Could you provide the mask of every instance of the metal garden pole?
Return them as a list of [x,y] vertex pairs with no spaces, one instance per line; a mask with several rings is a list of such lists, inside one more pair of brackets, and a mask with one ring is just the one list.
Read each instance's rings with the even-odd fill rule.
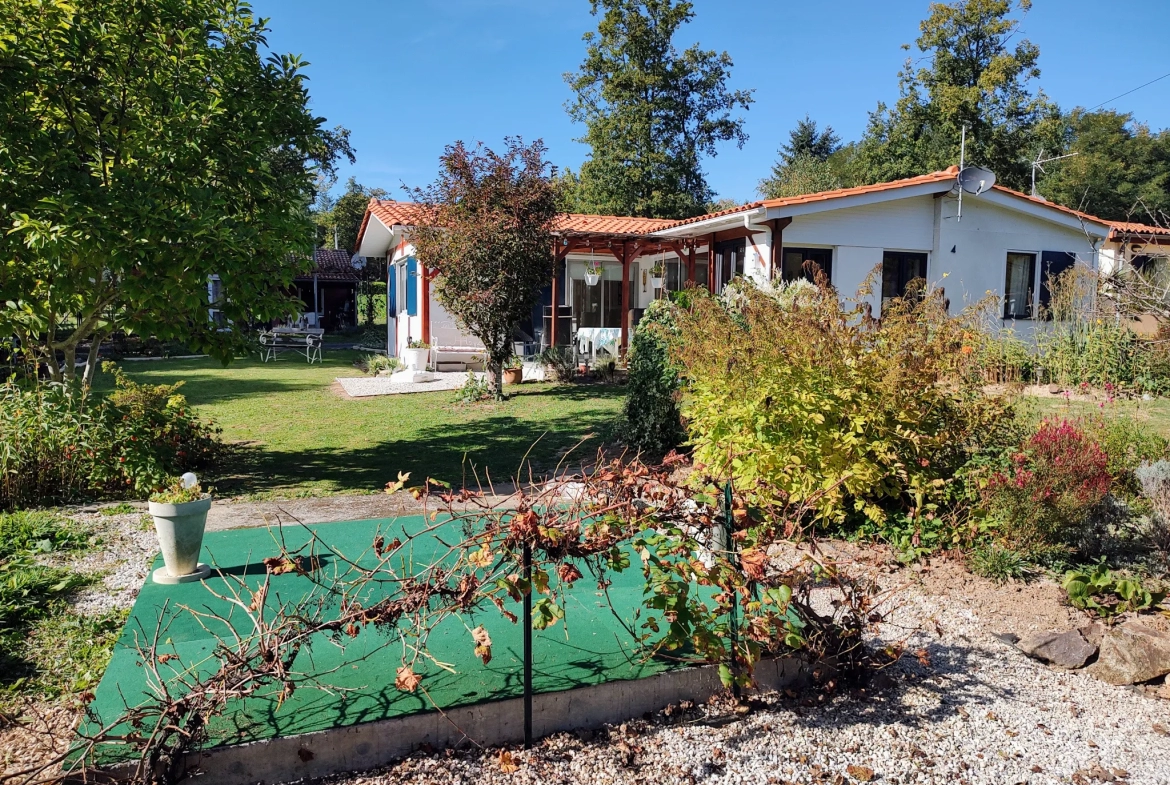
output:
[[[738,701],[741,696],[738,680],[739,671],[737,661],[738,639],[738,598],[734,591],[731,598],[730,621],[730,670],[733,678],[732,691],[734,698]],[[724,487],[724,523],[727,535],[728,559],[734,569],[739,566],[735,556],[736,552],[732,508],[732,486],[730,480]]]
[[524,597],[523,628],[523,689],[524,711],[524,744],[526,749],[531,748],[533,739],[532,722],[533,669],[532,648],[532,559],[531,544],[525,543],[523,553],[523,572],[527,587]]

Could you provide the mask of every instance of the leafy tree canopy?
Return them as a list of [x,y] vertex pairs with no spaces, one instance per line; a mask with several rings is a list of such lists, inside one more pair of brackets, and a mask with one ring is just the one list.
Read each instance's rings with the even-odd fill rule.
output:
[[346,249],[356,251],[357,236],[370,198],[384,199],[389,194],[382,188],[368,188],[357,182],[355,178],[350,177],[347,182],[345,192],[339,198],[331,199],[326,195],[323,199],[319,197],[318,206],[314,211],[314,220],[317,226],[317,243],[319,247]]
[[730,90],[727,85],[733,63],[729,54],[702,49],[696,44],[680,53],[672,41],[678,29],[694,17],[692,3],[678,0],[592,0],[593,14],[601,16],[597,32],[586,33],[587,51],[579,70],[564,77],[576,96],[565,105],[571,118],[587,127],[581,141],[591,146],[591,156],[580,169],[574,202],[581,211],[651,217],[682,218],[699,214],[714,195],[702,171],[702,158],[715,155],[718,142],[735,141],[740,147],[747,140],[742,117],[734,116],[752,103],[751,90]]
[[827,160],[816,157],[807,153],[800,153],[787,162],[778,162],[774,165],[770,176],[760,181],[759,189],[764,198],[782,198],[842,188],[842,180],[834,171],[832,164]]
[[1010,16],[1013,12],[1027,13],[1032,0],[959,0],[951,3],[933,2],[916,43],[924,58],[917,63],[908,59],[900,75],[900,99],[892,109],[881,103],[870,116],[868,128],[851,161],[850,181],[879,182],[937,171],[959,162],[961,128],[967,125],[968,161],[992,168],[1002,184],[1023,189],[1030,183],[1030,159],[1041,148],[1054,149],[1060,145],[1061,126],[1058,108],[1039,90],[1032,92],[1030,83],[1039,76],[1039,49],[1027,39],[1017,40],[1020,22]]
[[1066,117],[1068,146],[1055,152],[1076,153],[1075,157],[1049,163],[1039,186],[1040,193],[1051,201],[1077,208],[1106,219],[1170,225],[1170,131],[1153,132],[1146,126],[1136,123],[1131,115],[1112,111],[1089,112],[1077,108]]
[[446,310],[484,344],[487,352],[490,387],[497,398],[502,397],[502,368],[513,352],[513,337],[521,321],[530,315],[543,287],[552,279],[553,226],[561,201],[552,167],[545,161],[546,146],[539,140],[527,146],[518,137],[507,138],[505,152],[498,154],[480,145],[471,151],[461,142],[448,146],[440,160],[439,176],[430,186],[411,192],[422,210],[412,237],[423,273],[433,277],[436,296]]
[[[78,346],[90,344],[85,380],[92,376],[101,342],[117,329],[179,339],[227,360],[240,342],[236,326],[282,314],[292,305],[286,291],[295,273],[288,254],[309,249],[313,230],[306,216],[317,171],[328,172],[338,154],[352,155],[344,129],[330,133],[309,110],[302,60],[290,55],[264,55],[266,25],[244,5],[226,0],[0,0],[0,211],[0,333],[17,336],[24,350],[46,364],[54,379],[73,379]],[[208,278],[217,273],[229,297],[214,305],[229,319],[223,331],[209,322]]]
[[779,156],[781,163],[789,164],[801,156],[808,156],[823,161],[828,160],[830,156],[839,150],[841,146],[840,139],[831,126],[826,125],[824,129],[819,129],[817,123],[806,114],[789,133],[789,141],[780,147]]

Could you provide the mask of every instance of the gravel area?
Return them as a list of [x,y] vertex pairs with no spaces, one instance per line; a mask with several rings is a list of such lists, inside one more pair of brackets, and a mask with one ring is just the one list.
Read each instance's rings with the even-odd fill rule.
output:
[[[350,397],[367,397],[372,396],[455,390],[463,387],[467,379],[467,372],[439,372],[434,374],[434,380],[427,382],[410,383],[394,382],[388,377],[337,377],[336,380]],[[482,373],[476,376],[484,377]]]
[[378,773],[329,779],[330,785],[369,785],[449,783],[754,783],[988,783],[1170,783],[1170,703],[1129,688],[1112,687],[1083,672],[1059,672],[1030,659],[992,635],[992,624],[959,598],[939,595],[926,581],[907,588],[879,635],[890,642],[908,638],[908,648],[917,652],[876,677],[870,687],[824,701],[815,696],[765,695],[751,714],[740,718],[728,701],[661,714],[590,734],[561,734],[544,740],[532,751],[494,749],[417,755]]

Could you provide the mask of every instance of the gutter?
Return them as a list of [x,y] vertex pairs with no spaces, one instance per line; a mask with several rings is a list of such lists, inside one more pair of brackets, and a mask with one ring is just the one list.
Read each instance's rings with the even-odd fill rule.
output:
[[767,212],[766,207],[760,206],[749,210],[715,217],[655,232],[651,236],[662,236],[666,237],[679,236],[688,236],[688,232],[697,235],[708,234],[714,230],[710,227],[726,224],[734,225],[741,222],[745,228],[767,231],[767,227],[754,224],[752,219],[765,217]]

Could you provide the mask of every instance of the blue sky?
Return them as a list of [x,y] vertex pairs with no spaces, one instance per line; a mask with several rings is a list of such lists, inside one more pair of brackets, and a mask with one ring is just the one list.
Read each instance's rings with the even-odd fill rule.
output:
[[[400,184],[422,185],[432,180],[443,145],[458,139],[498,144],[506,134],[544,139],[554,163],[578,168],[589,148],[573,141],[583,130],[569,121],[562,107],[570,95],[561,75],[576,68],[585,52],[581,35],[596,26],[587,0],[252,0],[257,14],[270,17],[269,43],[273,50],[301,54],[312,63],[308,70],[314,112],[351,129],[359,161],[341,170],[341,183],[351,174],[365,185],[386,188],[394,198],[405,198]],[[728,51],[734,60],[732,86],[755,89],[755,103],[745,115],[749,140],[742,150],[729,143],[705,164],[709,181],[721,197],[750,200],[792,125],[807,113],[848,140],[859,137],[877,100],[897,100],[897,73],[907,54],[899,47],[914,40],[929,0],[695,0],[696,18],[675,40],[680,49],[698,41],[706,48]],[[1170,0],[1035,0],[1022,33],[1041,48],[1042,88],[1063,107],[1092,107],[1170,71],[1163,31],[1170,28]],[[1131,112],[1155,129],[1170,127],[1170,82],[1168,78],[1105,106]]]

